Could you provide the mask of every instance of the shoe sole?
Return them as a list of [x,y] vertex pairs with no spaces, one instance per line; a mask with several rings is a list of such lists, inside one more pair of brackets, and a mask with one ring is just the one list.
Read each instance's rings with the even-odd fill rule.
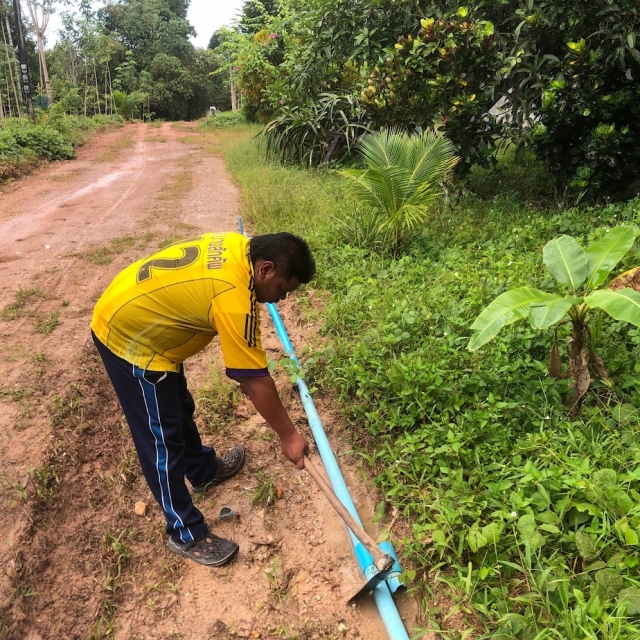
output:
[[199,564],[207,566],[219,567],[233,560],[238,553],[240,546],[234,543],[235,547],[228,555],[221,559],[213,560],[215,559],[208,560],[194,556],[189,550],[185,550],[181,548],[170,538],[167,544],[168,549],[172,552],[180,556],[188,558]]

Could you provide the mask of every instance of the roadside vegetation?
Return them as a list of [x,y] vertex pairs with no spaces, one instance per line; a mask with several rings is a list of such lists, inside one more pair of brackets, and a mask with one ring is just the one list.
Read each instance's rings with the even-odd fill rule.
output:
[[51,114],[39,113],[35,124],[24,118],[8,118],[0,122],[0,182],[21,176],[48,161],[72,159],[76,156],[75,148],[84,144],[91,132],[120,125],[125,121],[119,115],[84,117],[52,112]]
[[[638,636],[640,607],[640,482],[639,397],[637,385],[640,332],[632,325],[610,319],[598,309],[591,310],[592,339],[610,374],[610,380],[594,380],[579,414],[572,417],[563,403],[571,381],[548,376],[549,349],[556,337],[553,328],[538,330],[522,323],[505,327],[493,341],[473,353],[467,349],[473,321],[493,299],[515,287],[535,287],[552,292],[557,285],[543,263],[541,248],[559,235],[569,235],[585,246],[606,236],[609,229],[638,224],[640,200],[585,209],[535,206],[510,187],[518,168],[507,160],[480,182],[501,181],[506,186],[485,200],[469,191],[458,199],[431,206],[429,218],[407,235],[400,256],[356,245],[336,219],[350,219],[354,210],[344,181],[337,172],[311,171],[265,163],[251,131],[219,133],[228,167],[242,187],[243,213],[257,233],[287,228],[310,239],[320,266],[315,286],[331,293],[324,306],[323,344],[302,354],[307,381],[322,392],[335,394],[349,423],[354,444],[374,470],[385,499],[377,511],[383,519],[398,508],[406,525],[390,531],[403,556],[409,582],[424,594],[424,611],[430,626],[447,638],[464,638],[471,632],[489,638],[633,638]],[[527,186],[540,200],[552,201],[552,187],[538,166],[539,183]],[[637,265],[640,259],[634,246],[615,267],[612,276]],[[465,628],[451,631],[446,617],[456,611],[465,613]],[[436,609],[443,586],[454,597],[454,609]],[[562,345],[572,326],[563,324],[557,335]]]

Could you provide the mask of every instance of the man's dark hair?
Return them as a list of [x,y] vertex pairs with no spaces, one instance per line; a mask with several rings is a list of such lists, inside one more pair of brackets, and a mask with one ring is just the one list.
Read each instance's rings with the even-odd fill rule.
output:
[[273,262],[278,270],[285,274],[288,279],[295,277],[302,283],[307,283],[314,277],[316,270],[315,262],[308,245],[302,238],[287,232],[278,232],[280,233],[260,235],[252,238],[249,243],[251,260],[254,265],[258,259],[262,259]]

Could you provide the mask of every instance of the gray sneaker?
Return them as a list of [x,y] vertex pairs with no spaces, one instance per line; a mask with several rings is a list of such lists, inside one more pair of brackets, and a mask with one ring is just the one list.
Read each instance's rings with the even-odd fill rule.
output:
[[200,564],[210,566],[221,566],[232,560],[239,551],[239,547],[237,543],[217,536],[208,531],[207,533],[196,540],[188,543],[182,543],[170,538],[167,545],[169,550],[181,556],[191,559]]
[[243,467],[245,460],[245,449],[241,446],[234,446],[222,459],[218,458],[218,468],[214,476],[201,484],[192,486],[194,493],[202,493],[211,488],[236,475]]

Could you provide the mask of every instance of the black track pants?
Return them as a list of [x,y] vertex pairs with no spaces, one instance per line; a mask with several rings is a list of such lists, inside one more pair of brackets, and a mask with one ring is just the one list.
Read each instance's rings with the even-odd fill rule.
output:
[[91,333],[117,395],[130,429],[145,478],[154,496],[162,508],[165,516],[167,533],[177,541],[189,542],[203,535],[207,530],[202,513],[195,507],[185,482],[185,477],[193,485],[202,484],[216,473],[218,462],[214,450],[203,445],[193,417],[195,405],[188,389],[182,366],[179,373],[166,371],[151,371],[142,369],[115,355]]

